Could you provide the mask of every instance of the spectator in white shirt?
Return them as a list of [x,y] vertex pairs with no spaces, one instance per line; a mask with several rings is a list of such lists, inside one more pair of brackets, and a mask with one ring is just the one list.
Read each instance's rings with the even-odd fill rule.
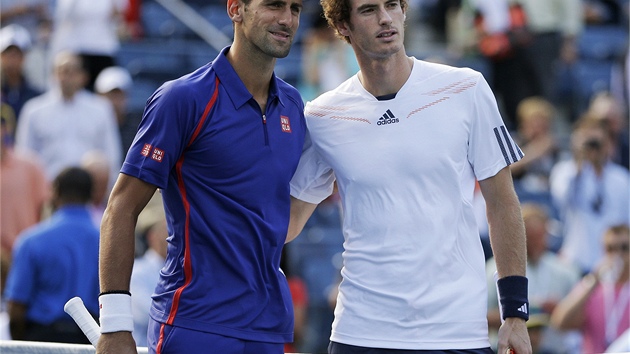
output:
[[54,87],[44,94],[27,101],[22,110],[16,132],[16,148],[34,151],[43,162],[46,175],[50,181],[65,167],[79,165],[84,154],[89,151],[100,150],[108,157],[110,165],[110,181],[116,180],[121,164],[120,135],[118,131],[115,115],[111,103],[103,98],[84,90],[87,77],[79,55],[64,51],[56,56],[53,69],[56,81]]

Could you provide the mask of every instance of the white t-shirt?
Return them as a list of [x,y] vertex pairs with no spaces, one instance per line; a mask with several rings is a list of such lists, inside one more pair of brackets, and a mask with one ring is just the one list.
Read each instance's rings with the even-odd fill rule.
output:
[[54,17],[54,28],[51,41],[51,47],[53,55],[63,50],[67,50],[84,54],[114,56],[120,47],[117,31],[118,23],[122,17],[115,14],[124,12],[127,2],[123,0],[100,0],[96,1],[84,0],[57,0]]
[[331,193],[333,180],[337,178],[344,216],[343,226],[344,238],[343,269],[331,340],[351,345],[399,349],[465,349],[489,347],[486,313],[485,260],[476,225],[473,203],[475,179],[482,180],[493,176],[504,167],[520,159],[522,154],[505,129],[492,92],[480,73],[470,70],[415,60],[411,76],[394,99],[379,101],[365,90],[355,75],[334,90],[324,94],[306,105],[305,114],[310,135],[291,185],[291,195],[306,202],[318,203]]
[[57,88],[26,102],[21,112],[16,131],[16,148],[36,153],[41,159],[47,177],[51,182],[65,167],[80,165],[85,153],[96,150],[104,152],[107,157],[110,168],[110,178],[109,183],[111,187],[118,176],[122,162],[122,155],[120,139],[116,117],[111,103],[104,98],[84,90],[77,92],[71,101],[65,101]]

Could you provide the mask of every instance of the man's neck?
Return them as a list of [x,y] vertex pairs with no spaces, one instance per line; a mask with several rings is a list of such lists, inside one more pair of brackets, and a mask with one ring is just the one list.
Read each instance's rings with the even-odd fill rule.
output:
[[413,58],[408,57],[401,51],[400,55],[396,55],[385,60],[359,60],[361,70],[358,76],[361,83],[366,90],[376,97],[397,93],[408,80],[413,67]]
[[269,91],[270,82],[273,72],[276,60],[263,55],[258,56],[247,54],[253,51],[246,51],[235,41],[227,54],[227,58],[230,63],[245,86],[262,108],[266,103]]

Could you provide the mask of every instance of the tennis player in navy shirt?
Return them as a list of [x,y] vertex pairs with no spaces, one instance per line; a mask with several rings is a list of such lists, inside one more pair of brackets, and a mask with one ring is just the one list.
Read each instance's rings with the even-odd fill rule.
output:
[[132,335],[129,284],[134,254],[134,230],[137,217],[158,187],[161,191],[168,222],[168,255],[153,297],[148,335],[149,353],[283,353],[283,343],[292,341],[293,323],[292,303],[286,280],[279,267],[282,248],[286,239],[290,205],[289,182],[297,166],[303,146],[305,129],[302,100],[297,90],[276,77],[273,72],[276,59],[287,55],[298,27],[302,0],[228,0],[227,10],[235,26],[233,45],[223,49],[216,59],[192,73],[164,84],[149,99],[135,139],[110,197],[101,228],[100,273],[100,321],[102,334],[97,347],[97,353],[136,353]]

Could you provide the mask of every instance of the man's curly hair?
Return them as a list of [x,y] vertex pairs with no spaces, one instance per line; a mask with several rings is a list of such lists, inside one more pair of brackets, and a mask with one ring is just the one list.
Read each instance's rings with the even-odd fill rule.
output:
[[[335,32],[337,36],[345,40],[350,44],[350,39],[340,33],[337,29],[335,25],[337,23],[344,22],[344,21],[349,23],[350,13],[351,7],[350,0],[320,0],[323,9],[324,15],[329,25]],[[406,12],[407,6],[407,0],[399,0],[402,9]]]

